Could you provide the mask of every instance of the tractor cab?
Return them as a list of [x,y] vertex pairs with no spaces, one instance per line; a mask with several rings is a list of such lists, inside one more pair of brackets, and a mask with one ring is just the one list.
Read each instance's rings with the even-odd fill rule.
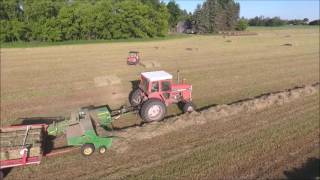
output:
[[166,92],[170,91],[172,88],[172,75],[164,71],[156,71],[152,72],[147,72],[141,73],[141,78],[140,87],[147,95],[152,96],[157,96],[157,93]]
[[140,59],[139,52],[137,51],[130,51],[127,59],[127,64],[130,65],[134,65],[138,64]]
[[[192,86],[188,84],[181,83],[174,84],[172,80],[173,76],[167,72],[163,71],[155,71],[151,72],[145,72],[141,73],[139,88],[132,91],[129,99],[132,106],[141,106],[140,113],[141,117],[146,121],[158,121],[164,118],[164,114],[161,114],[166,112],[166,107],[172,104],[176,104],[178,103],[183,104],[183,111],[188,112],[193,111],[194,108],[191,102],[192,98],[191,99]],[[150,112],[157,112],[161,115],[156,116],[154,118],[150,118],[153,114]],[[149,111],[149,115],[147,112],[144,111]]]

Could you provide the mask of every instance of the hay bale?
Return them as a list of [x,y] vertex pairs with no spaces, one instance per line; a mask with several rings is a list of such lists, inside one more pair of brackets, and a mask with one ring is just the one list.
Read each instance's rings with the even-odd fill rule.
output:
[[[21,158],[21,153],[20,155],[21,147],[18,148],[10,149],[1,149],[0,154],[0,160],[2,160],[17,159]],[[41,150],[41,146],[39,145],[35,145],[37,146],[32,146],[28,151],[28,157],[32,157],[41,155],[42,151]]]
[[186,48],[185,50],[190,51],[194,50],[191,48]]
[[282,44],[282,46],[293,46],[293,44],[289,43],[285,43],[287,44]]
[[254,32],[249,32],[245,31],[239,32],[241,31],[227,31],[221,34],[224,36],[245,36],[258,35],[258,33]]
[[229,42],[227,43],[233,42],[231,40],[227,40],[224,42]]

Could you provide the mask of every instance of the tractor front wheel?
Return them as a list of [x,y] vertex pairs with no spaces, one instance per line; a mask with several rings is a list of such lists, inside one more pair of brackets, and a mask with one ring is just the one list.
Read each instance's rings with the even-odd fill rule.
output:
[[183,111],[184,113],[189,112],[189,113],[195,111],[195,109],[196,109],[194,104],[191,102],[186,102],[183,107]]
[[92,155],[95,149],[94,145],[92,144],[84,144],[83,146],[82,144],[81,151],[82,155],[87,156],[88,156]]
[[165,118],[166,111],[166,107],[164,103],[159,100],[155,99],[150,99],[143,103],[143,104],[141,108],[140,113],[142,119],[147,122],[158,121],[163,120],[164,116]]
[[142,97],[142,92],[139,88],[134,90],[130,93],[129,100],[129,101],[132,106],[136,106],[140,104],[142,101],[143,95]]

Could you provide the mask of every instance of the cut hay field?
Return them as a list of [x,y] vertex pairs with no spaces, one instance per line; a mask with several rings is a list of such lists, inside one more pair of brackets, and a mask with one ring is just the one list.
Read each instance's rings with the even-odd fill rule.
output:
[[[227,103],[269,92],[304,84],[310,84],[319,81],[319,35],[318,28],[306,29],[257,30],[259,36],[234,36],[230,37],[214,36],[193,36],[189,38],[155,42],[141,42],[106,44],[74,45],[46,47],[40,48],[25,48],[1,49],[1,124],[6,125],[12,123],[15,118],[23,116],[49,116],[69,114],[72,109],[76,109],[81,106],[108,104],[114,108],[128,102],[128,95],[132,87],[130,81],[138,79],[140,72],[161,69],[168,71],[174,74],[178,68],[185,79],[193,85],[193,98],[198,108],[215,104]],[[145,68],[141,66],[128,66],[126,62],[127,52],[131,50],[140,50],[144,62],[157,61],[162,67],[150,68]],[[99,79],[111,78],[118,77],[113,83],[100,83]],[[171,115],[180,111],[176,108],[170,108]],[[140,119],[135,119],[128,123],[138,123]],[[292,46],[280,46],[291,42]]]
[[[165,70],[175,75],[178,68],[187,82],[193,85],[193,100],[199,109],[206,109],[215,105],[233,103],[267,93],[281,91],[299,86],[313,84],[319,82],[319,27],[307,28],[286,28],[280,29],[256,28],[250,30],[259,33],[255,36],[192,36],[184,38],[160,41],[74,45],[43,47],[1,49],[1,126],[9,125],[18,117],[68,115],[71,111],[83,106],[109,104],[112,109],[128,103],[128,95],[132,87],[131,81],[137,80],[142,71]],[[215,118],[212,113],[212,120],[178,129],[146,139],[135,139],[129,143],[129,149],[121,151],[121,143],[115,142],[115,146],[103,158],[97,153],[88,158],[82,157],[78,151],[55,158],[45,158],[40,166],[33,166],[12,169],[6,179],[22,179],[27,177],[31,179],[120,179],[194,179],[233,179],[237,178],[246,179],[286,178],[297,177],[304,163],[315,162],[319,164],[319,87],[314,93],[296,98],[281,105],[275,103],[266,108]],[[125,61],[129,50],[140,50],[142,63],[156,62],[158,67],[128,66]],[[140,124],[141,120],[135,116],[127,116],[116,121],[115,126],[120,128]],[[169,115],[177,115],[181,111],[173,105],[169,110]],[[168,118],[165,125],[169,127],[173,124]],[[143,125],[140,130],[147,132]],[[182,122],[185,117],[179,116]],[[210,120],[210,113],[206,118]]]

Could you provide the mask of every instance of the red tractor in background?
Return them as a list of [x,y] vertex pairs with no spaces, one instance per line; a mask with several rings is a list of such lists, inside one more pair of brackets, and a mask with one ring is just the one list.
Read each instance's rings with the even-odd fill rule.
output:
[[127,64],[130,65],[135,65],[139,63],[140,59],[139,52],[135,51],[131,51],[130,50],[129,55],[127,59]]
[[183,84],[179,84],[179,74],[178,77],[178,83],[174,84],[172,79],[172,75],[164,71],[154,71],[152,72],[145,72],[141,73],[141,77],[139,87],[131,92],[129,99],[131,105],[135,107],[140,106],[140,115],[143,120],[147,122],[155,121],[159,121],[163,119],[167,111],[166,107],[172,104],[181,104],[182,110],[185,112],[191,112],[195,110],[195,108],[192,102],[192,85],[181,83]]

